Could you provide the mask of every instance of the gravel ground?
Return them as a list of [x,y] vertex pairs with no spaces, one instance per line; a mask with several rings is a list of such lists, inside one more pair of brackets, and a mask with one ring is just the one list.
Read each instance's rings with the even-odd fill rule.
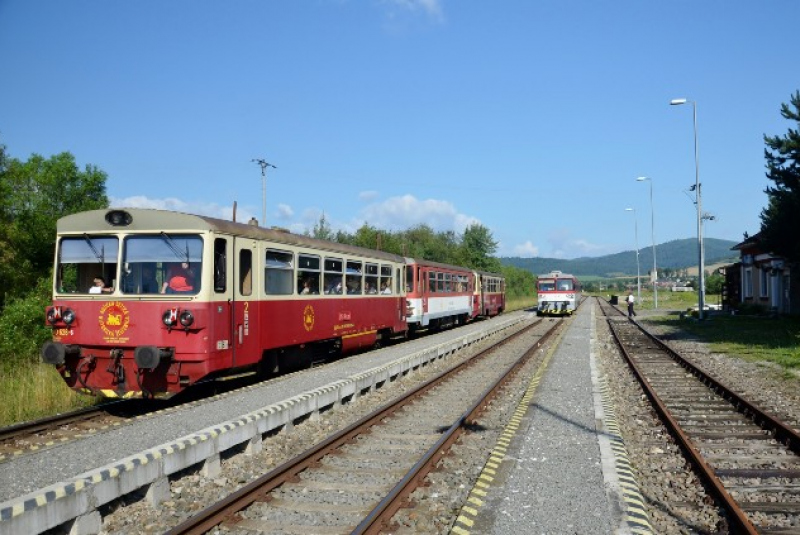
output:
[[[220,474],[209,481],[198,470],[189,470],[170,480],[172,499],[162,504],[158,510],[151,508],[140,493],[133,493],[103,508],[103,534],[160,533],[178,524],[185,518],[227,495],[254,479],[355,421],[384,403],[449,367],[457,360],[465,359],[490,343],[486,340],[459,354],[439,360],[376,391],[356,399],[345,408],[328,411],[317,421],[308,420],[286,432],[265,438],[263,451],[254,455],[235,454],[222,459]],[[453,518],[486,457],[486,451],[492,447],[510,412],[505,413],[501,410],[514,411],[518,390],[512,386],[508,391],[512,399],[508,400],[503,396],[493,405],[499,408],[496,422],[486,417],[487,433],[477,433],[473,444],[456,446],[461,453],[454,457],[456,466],[446,464],[442,471],[432,476],[430,490],[416,497],[423,507],[411,513],[413,527],[402,530],[419,533],[446,533]]]
[[[666,430],[658,421],[636,380],[622,361],[605,320],[598,323],[599,359],[615,404],[618,422],[642,493],[648,505],[651,523],[656,532],[662,534],[707,533],[727,533],[727,526]],[[800,422],[800,383],[794,378],[787,378],[777,367],[764,363],[752,363],[724,354],[712,353],[706,344],[679,329],[648,323],[646,315],[653,315],[651,311],[639,312],[638,320],[649,330],[663,339],[674,349],[692,360],[722,382],[769,411],[788,421]]]
[[[616,407],[618,421],[640,488],[649,508],[650,520],[655,532],[662,534],[695,533],[727,533],[726,526],[666,431],[656,419],[638,385],[619,355],[602,316],[598,313],[597,334],[597,358],[601,373],[605,376]],[[346,410],[337,409],[323,414],[318,421],[307,421],[288,432],[266,438],[264,451],[255,455],[232,455],[222,460],[222,473],[208,481],[197,471],[187,471],[171,481],[172,499],[155,511],[136,492],[108,506],[103,511],[103,534],[161,533],[184,518],[220,498],[374,409],[379,404],[451,365],[453,358],[467,358],[458,355],[425,367],[420,373],[412,374],[352,402]],[[415,507],[401,512],[396,533],[448,533],[452,523],[498,436],[505,426],[538,362],[532,361],[515,382],[492,405],[481,421],[482,432],[468,434],[454,447],[454,451],[428,479],[428,486],[414,494]],[[749,397],[764,408],[789,421],[800,422],[800,383],[773,366],[747,362],[725,355],[711,353],[706,345],[679,330],[646,324],[649,311],[640,311],[637,319],[668,342],[673,348],[691,358],[727,385]]]

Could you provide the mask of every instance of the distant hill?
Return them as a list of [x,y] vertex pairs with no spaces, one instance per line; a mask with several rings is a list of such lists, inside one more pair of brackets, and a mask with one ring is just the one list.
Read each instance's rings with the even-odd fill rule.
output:
[[[635,252],[632,250],[599,257],[584,257],[573,259],[500,257],[501,264],[527,269],[537,275],[557,270],[579,276],[613,277],[623,275],[635,276],[637,270]],[[697,239],[687,238],[656,245],[656,259],[658,268],[682,269],[695,266],[695,273],[698,262]],[[712,238],[704,238],[705,257],[704,262],[705,267],[717,263],[733,263],[738,257],[737,252],[730,249],[739,242]],[[640,251],[639,261],[641,273],[646,274],[652,267],[652,247],[643,247]]]

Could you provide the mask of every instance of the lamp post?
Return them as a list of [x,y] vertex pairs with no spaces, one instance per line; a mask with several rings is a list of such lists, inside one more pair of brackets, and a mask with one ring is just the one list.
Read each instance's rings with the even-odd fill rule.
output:
[[637,276],[637,302],[641,304],[641,296],[640,273],[639,253],[638,240],[638,220],[635,208],[626,208],[625,211],[632,211],[634,215],[635,229],[635,240],[636,254]]
[[702,207],[701,186],[699,178],[698,140],[697,131],[697,105],[695,101],[690,101],[684,98],[670,100],[670,105],[682,105],[688,103],[692,103],[693,111],[694,143],[695,171],[696,177],[695,185],[692,188],[696,193],[697,230],[699,265],[698,292],[698,317],[700,320],[704,319],[705,297],[704,254],[702,226]]
[[654,309],[658,309],[657,274],[656,249],[654,235],[654,216],[653,193],[653,182],[651,178],[642,176],[637,178],[636,180],[641,182],[646,181],[650,181],[650,196],[651,218],[651,238],[653,258],[653,273],[652,278],[654,294]]
[[266,228],[266,168],[271,167],[277,169],[276,166],[267,162],[263,159],[254,159],[251,161],[257,163],[260,165],[262,173],[262,217],[261,226]]

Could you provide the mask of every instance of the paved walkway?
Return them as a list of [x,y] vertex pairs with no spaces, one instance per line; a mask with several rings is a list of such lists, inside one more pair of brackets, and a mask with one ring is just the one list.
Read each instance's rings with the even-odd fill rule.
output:
[[471,495],[471,506],[465,507],[453,533],[464,534],[562,534],[599,535],[649,532],[646,521],[631,528],[629,506],[619,498],[625,493],[620,488],[620,458],[612,446],[620,445],[624,456],[624,446],[618,436],[606,430],[601,383],[595,366],[593,348],[595,341],[595,311],[592,301],[586,301],[546,357],[546,366],[540,367],[519,407],[515,418],[508,427]]

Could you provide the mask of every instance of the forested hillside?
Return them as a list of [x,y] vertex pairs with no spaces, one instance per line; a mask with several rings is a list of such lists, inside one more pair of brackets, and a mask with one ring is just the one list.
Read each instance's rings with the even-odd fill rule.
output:
[[[623,275],[635,275],[637,271],[635,251],[631,250],[599,257],[585,257],[574,259],[500,257],[501,263],[528,270],[536,274],[546,273],[552,270],[559,270],[579,276],[588,276],[611,277]],[[662,268],[680,269],[698,265],[697,239],[688,238],[664,243],[656,246],[657,267]],[[713,238],[704,238],[705,265],[726,261],[734,262],[738,256],[737,252],[730,249],[738,242]],[[652,247],[642,247],[640,251],[640,269],[643,274],[652,268]]]

